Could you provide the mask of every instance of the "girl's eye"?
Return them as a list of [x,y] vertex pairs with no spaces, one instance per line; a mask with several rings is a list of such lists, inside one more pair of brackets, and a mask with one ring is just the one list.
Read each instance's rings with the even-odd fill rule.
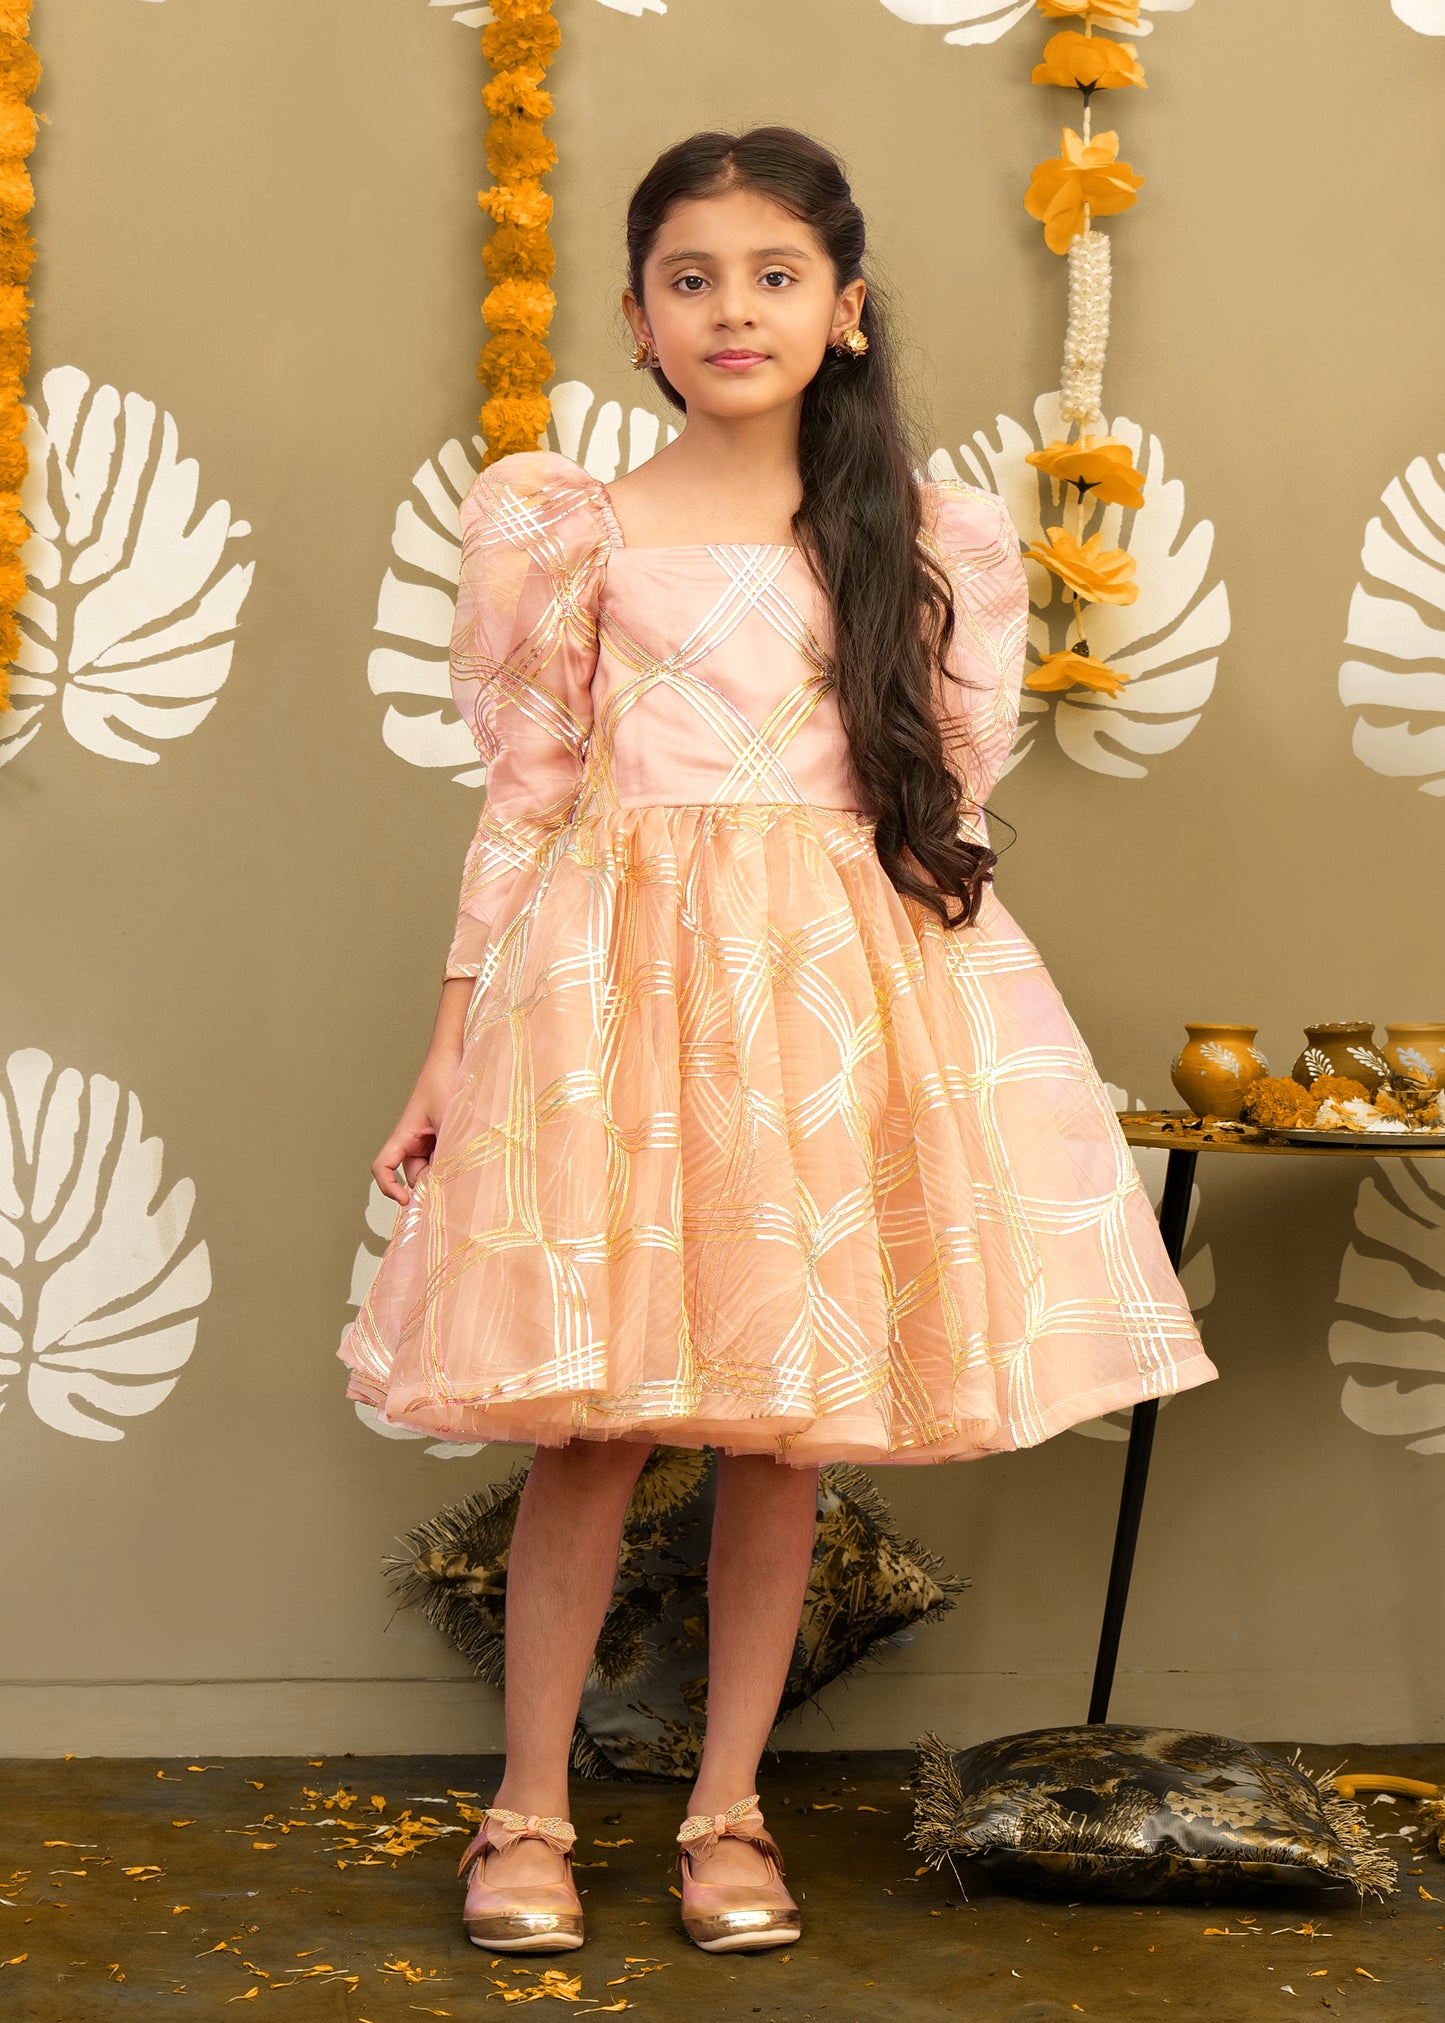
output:
[[[684,274],[676,277],[672,285],[681,292],[697,293],[706,283],[705,277],[697,274]],[[784,270],[768,270],[761,278],[766,282],[774,280],[791,283],[794,278]],[[694,288],[686,284],[697,282],[700,287]],[[782,292],[774,288],[770,288],[765,292]]]

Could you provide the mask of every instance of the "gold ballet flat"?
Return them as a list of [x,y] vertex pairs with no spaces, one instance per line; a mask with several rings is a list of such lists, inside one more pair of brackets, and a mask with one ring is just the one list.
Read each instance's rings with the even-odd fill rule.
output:
[[[457,1871],[460,1877],[471,1867],[464,1909],[464,1926],[472,1943],[494,1951],[553,1952],[580,1948],[584,1939],[582,1906],[572,1877],[572,1850],[577,1831],[570,1822],[555,1816],[523,1815],[506,1808],[486,1807],[481,1824],[462,1855]],[[564,1857],[564,1880],[552,1883],[487,1883],[484,1855],[489,1848],[500,1852],[517,1840],[540,1838]]]
[[[679,1828],[677,1865],[682,1875],[681,1914],[685,1934],[704,1951],[759,1950],[795,1942],[801,1938],[801,1914],[783,1883],[784,1866],[780,1848],[765,1827],[756,1792],[717,1815],[690,1814]],[[729,1836],[754,1842],[764,1854],[768,1868],[767,1880],[755,1884],[708,1882],[694,1879],[692,1858],[709,1850],[718,1839]]]

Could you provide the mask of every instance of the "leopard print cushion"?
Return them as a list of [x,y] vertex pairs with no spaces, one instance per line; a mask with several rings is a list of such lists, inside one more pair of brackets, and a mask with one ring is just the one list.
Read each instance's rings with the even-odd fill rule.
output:
[[1034,1730],[991,1740],[954,1754],[935,1733],[923,1736],[912,1782],[916,1818],[910,1840],[932,1866],[964,1857],[1023,1891],[1140,1899],[1158,1897],[1209,1898],[1273,1888],[1348,1886],[1380,1898],[1395,1890],[1398,1866],[1367,1830],[1361,1809],[1334,1790],[1332,1780],[1252,1744],[1197,1731],[1102,1723]]

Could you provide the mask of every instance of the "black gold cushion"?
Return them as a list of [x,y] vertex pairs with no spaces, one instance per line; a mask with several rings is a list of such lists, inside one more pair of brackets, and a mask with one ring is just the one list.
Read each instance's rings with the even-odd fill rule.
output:
[[[654,1447],[637,1481],[625,1520],[616,1585],[600,1634],[570,1753],[578,1775],[692,1778],[700,1756],[707,1684],[707,1560],[717,1477],[713,1449]],[[779,1719],[815,1697],[823,1687],[951,1609],[968,1580],[941,1572],[936,1558],[914,1541],[896,1536],[883,1500],[864,1470],[836,1462],[819,1469],[817,1531],[799,1637],[780,1705]],[[506,1562],[527,1463],[504,1480],[443,1511],[405,1537],[405,1555],[387,1562],[393,1588],[445,1631],[488,1683],[503,1684]]]
[[1397,1865],[1367,1830],[1360,1807],[1336,1792],[1331,1779],[1249,1743],[1195,1731],[1103,1723],[1034,1730],[985,1742],[955,1754],[932,1732],[921,1739],[914,1775],[915,1819],[910,1841],[932,1866],[965,1857],[1025,1891],[1140,1899],[1155,1897],[1210,1898],[1274,1887],[1348,1886],[1380,1898],[1396,1889]]

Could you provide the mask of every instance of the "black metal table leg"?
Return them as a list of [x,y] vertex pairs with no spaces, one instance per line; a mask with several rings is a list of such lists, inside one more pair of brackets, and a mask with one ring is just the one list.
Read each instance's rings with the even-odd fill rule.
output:
[[[1149,1399],[1133,1407],[1112,1559],[1088,1715],[1088,1722],[1106,1722],[1147,1480],[1159,1400]],[[1160,1229],[1167,1254],[1177,1273],[1180,1266],[1198,1151],[1182,1147],[1170,1149],[1159,1216]]]

